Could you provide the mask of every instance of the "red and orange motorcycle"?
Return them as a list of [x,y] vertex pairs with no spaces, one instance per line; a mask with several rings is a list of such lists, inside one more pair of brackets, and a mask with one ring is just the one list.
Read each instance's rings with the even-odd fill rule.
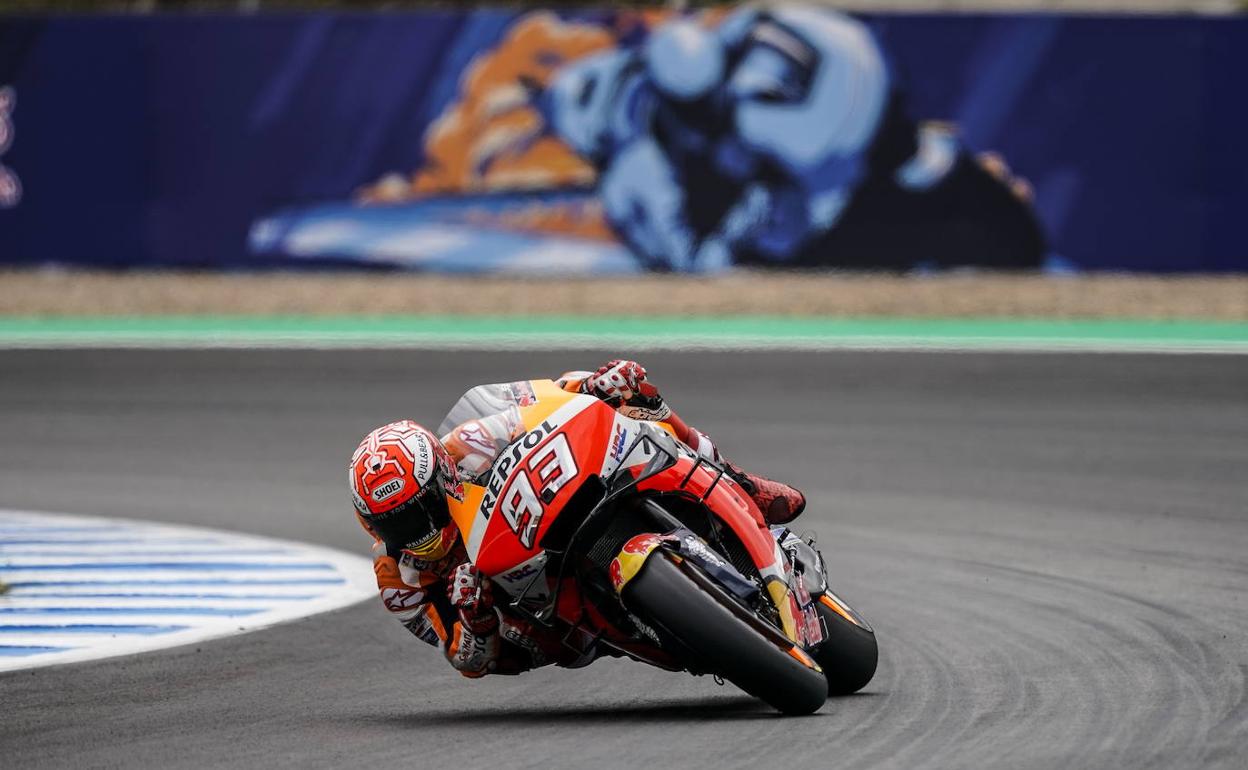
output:
[[472,560],[509,597],[502,610],[564,632],[564,643],[582,652],[597,644],[656,667],[722,677],[782,712],[800,715],[818,710],[830,694],[847,694],[863,688],[874,675],[878,652],[873,628],[827,587],[823,557],[810,543],[781,527],[769,528],[754,503],[723,469],[701,458],[671,435],[670,425],[629,419],[594,397],[565,392],[552,381],[535,380],[474,389],[464,396],[448,418],[459,421],[473,410],[517,409],[525,431],[502,452],[481,484],[464,484],[463,501],[451,500],[451,512]]

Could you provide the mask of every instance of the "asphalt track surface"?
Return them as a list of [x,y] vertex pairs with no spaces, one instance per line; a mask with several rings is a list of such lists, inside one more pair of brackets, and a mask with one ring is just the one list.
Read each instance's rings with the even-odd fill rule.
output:
[[[426,767],[1245,767],[1248,738],[1248,357],[1208,356],[845,353],[720,355],[646,354],[644,361],[673,404],[741,463],[803,486],[814,503],[801,525],[819,534],[836,588],[875,624],[883,651],[879,673],[863,694],[831,700],[816,716],[790,720],[715,682],[610,659],[578,671],[547,669],[516,677],[464,681],[371,602],[254,633],[157,653],[0,675],[0,763],[7,767],[397,766]],[[366,543],[347,510],[344,467],[355,441],[374,425],[405,415],[434,423],[465,386],[595,364],[604,354],[511,355],[408,351],[300,352],[0,352],[0,506],[183,522],[363,550]]]

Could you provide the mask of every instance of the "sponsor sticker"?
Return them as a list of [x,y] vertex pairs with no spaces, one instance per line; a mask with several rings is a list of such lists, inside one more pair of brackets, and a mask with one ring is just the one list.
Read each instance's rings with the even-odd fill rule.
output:
[[620,460],[625,449],[628,434],[628,430],[623,425],[617,424],[615,427],[615,432],[611,443],[610,456],[616,460]]
[[440,476],[444,493],[458,502],[463,502],[465,489],[455,464],[445,448],[439,442],[435,442],[434,449],[436,460],[441,470]]
[[532,576],[537,572],[537,567],[531,563],[527,563],[516,569],[501,575],[502,580],[508,582],[516,582]]
[[545,553],[540,553],[534,557],[493,578],[500,587],[512,596],[526,596],[532,599],[541,599],[548,595],[547,581],[543,578],[547,557]]
[[404,624],[410,632],[423,641],[431,645],[437,646],[441,642],[428,615],[429,611],[427,608],[417,614],[413,619]]
[[405,484],[404,480],[400,478],[396,478],[377,488],[371,492],[372,499],[376,502],[380,502],[393,496],[399,492],[404,488]]
[[681,541],[681,552],[690,556],[716,566],[723,566],[724,562],[719,555],[707,547],[703,541],[694,535],[690,534],[683,537]]
[[633,419],[645,422],[654,422],[668,420],[671,416],[671,409],[665,403],[656,408],[649,408],[641,406],[624,404],[620,409],[620,413]]
[[481,514],[487,517],[491,514],[511,470],[515,467],[539,444],[557,428],[547,420],[521,436],[504,450],[494,464],[487,479],[483,482],[487,490],[483,497],[479,510]]
[[416,468],[416,481],[422,486],[428,482],[432,472],[432,464],[433,452],[428,438],[422,433],[418,433],[414,436]]

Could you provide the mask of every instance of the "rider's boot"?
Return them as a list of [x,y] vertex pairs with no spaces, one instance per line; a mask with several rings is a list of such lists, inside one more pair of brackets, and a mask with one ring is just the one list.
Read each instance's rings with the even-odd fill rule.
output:
[[746,472],[730,463],[724,463],[727,472],[745,491],[753,500],[763,514],[765,520],[769,525],[788,524],[804,511],[806,500],[802,493],[789,485]]
[[787,524],[803,512],[806,502],[804,495],[793,487],[764,477],[748,473],[725,459],[706,435],[682,423],[684,434],[682,438],[699,456],[724,468],[726,473],[750,496],[762,513],[767,525]]

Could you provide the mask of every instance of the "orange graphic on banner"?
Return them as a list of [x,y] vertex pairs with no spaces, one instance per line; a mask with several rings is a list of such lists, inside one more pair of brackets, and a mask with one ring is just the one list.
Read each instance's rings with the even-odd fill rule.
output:
[[[356,200],[366,204],[400,203],[435,196],[588,187],[596,182],[596,170],[555,137],[546,133],[542,117],[532,103],[532,92],[547,87],[560,68],[585,56],[614,47],[621,37],[654,28],[672,16],[672,10],[617,11],[612,26],[563,19],[549,11],[531,12],[519,17],[496,48],[478,53],[461,76],[459,94],[427,129],[424,139],[426,165],[409,175],[394,173],[359,191]],[[476,225],[524,232],[560,234],[595,240],[615,241],[598,201],[522,203],[509,210],[469,209],[462,218]],[[698,14],[702,24],[714,25],[727,13],[718,9]]]
[[616,40],[610,30],[598,25],[560,20],[555,14],[542,11],[520,17],[497,48],[478,54],[461,77],[459,97],[431,124],[425,135],[426,166],[407,179],[394,174],[361,191],[360,199],[366,202],[394,202],[442,194],[461,194],[503,190],[540,189],[592,184],[595,177],[593,168],[554,137],[541,136],[543,121],[530,102],[528,84],[544,88],[558,68],[583,56],[612,47]]

